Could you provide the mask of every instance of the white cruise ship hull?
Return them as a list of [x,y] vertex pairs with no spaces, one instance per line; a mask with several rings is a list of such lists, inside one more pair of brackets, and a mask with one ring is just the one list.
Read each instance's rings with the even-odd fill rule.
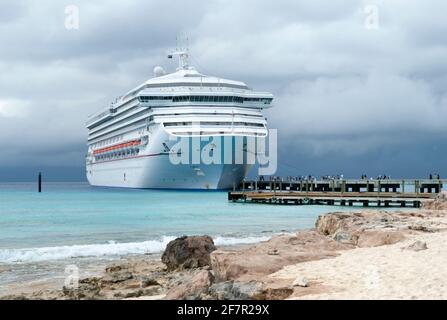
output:
[[227,165],[223,164],[219,165],[174,165],[169,162],[168,155],[158,155],[133,159],[128,159],[114,162],[91,165],[86,169],[92,172],[87,175],[89,183],[94,186],[118,187],[152,189],[196,189],[207,190],[230,189],[239,184],[249,171],[251,165]]
[[[178,142],[161,127],[151,135],[151,142],[139,155],[134,157],[87,164],[86,170],[88,182],[94,186],[152,189],[191,189],[208,190],[231,189],[238,186],[253,165],[248,163],[245,158],[244,163],[240,164],[233,163],[225,165],[224,156],[225,152],[236,155],[235,144],[231,145],[231,150],[223,150],[216,146],[214,152],[222,156],[219,164],[192,164],[192,156],[186,164],[174,164],[170,158],[170,153],[163,150],[164,146],[172,147]],[[212,136],[208,139],[224,140],[223,136]],[[191,136],[185,139],[191,140]],[[201,145],[202,149],[206,142]]]

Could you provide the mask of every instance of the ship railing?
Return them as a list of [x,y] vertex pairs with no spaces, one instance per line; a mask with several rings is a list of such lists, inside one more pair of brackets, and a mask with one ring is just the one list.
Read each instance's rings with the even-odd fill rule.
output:
[[99,112],[100,113],[93,114],[90,116],[86,123],[87,127],[88,126],[92,124],[98,120],[112,113],[111,112],[108,108],[108,110]]

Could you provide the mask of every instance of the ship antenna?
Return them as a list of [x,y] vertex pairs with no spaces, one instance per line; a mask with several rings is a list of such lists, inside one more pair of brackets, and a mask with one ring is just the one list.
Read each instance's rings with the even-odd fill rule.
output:
[[176,70],[186,70],[190,69],[189,64],[189,40],[186,36],[186,47],[180,47],[179,44],[179,37],[176,37],[176,50],[171,52],[168,54],[168,58],[172,60],[173,56],[178,56],[179,62],[179,66]]

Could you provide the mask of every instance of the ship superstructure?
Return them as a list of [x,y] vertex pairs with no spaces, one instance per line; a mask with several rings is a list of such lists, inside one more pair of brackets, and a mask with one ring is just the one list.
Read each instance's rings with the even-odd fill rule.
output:
[[[108,107],[89,117],[87,124],[88,134],[88,152],[86,158],[86,174],[90,184],[97,186],[144,188],[213,189],[228,189],[238,184],[246,175],[253,164],[244,157],[238,160],[237,152],[242,140],[242,149],[247,153],[246,139],[251,137],[264,138],[268,135],[267,122],[262,113],[262,109],[272,107],[273,94],[254,91],[242,82],[203,75],[188,63],[189,53],[186,49],[171,53],[169,57],[178,56],[179,66],[175,73],[165,74],[162,67],[155,67],[154,72],[155,76],[127,93]],[[212,163],[195,159],[197,154],[217,159]],[[187,160],[180,163],[172,159],[187,156]],[[180,139],[190,140],[189,144],[179,144]],[[178,145],[185,146],[179,151]]]

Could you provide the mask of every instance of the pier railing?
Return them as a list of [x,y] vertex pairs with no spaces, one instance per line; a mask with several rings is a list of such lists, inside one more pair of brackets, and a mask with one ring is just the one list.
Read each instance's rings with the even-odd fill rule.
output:
[[442,190],[444,184],[447,180],[439,179],[364,179],[355,180],[335,179],[322,180],[304,179],[296,180],[276,178],[267,180],[260,179],[247,181],[243,181],[238,187],[234,186],[234,190],[228,193],[228,200],[233,201],[290,204],[303,204],[352,205],[360,203],[366,206],[372,205],[383,206],[395,205],[420,207],[424,201],[432,199]]
[[250,191],[312,191],[335,192],[400,192],[429,193],[439,193],[442,189],[447,180],[441,179],[377,179],[342,180],[340,179],[322,180],[298,180],[273,179],[269,180],[254,180],[242,181],[239,186],[234,186],[233,191],[239,191],[243,190]]

